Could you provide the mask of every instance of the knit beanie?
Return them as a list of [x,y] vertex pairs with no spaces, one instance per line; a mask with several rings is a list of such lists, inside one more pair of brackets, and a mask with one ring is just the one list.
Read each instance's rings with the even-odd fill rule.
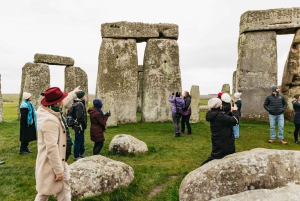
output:
[[242,93],[238,92],[237,91],[234,95],[234,97],[238,99],[239,98],[241,97]]
[[103,107],[102,106],[102,101],[99,99],[97,98],[93,100],[93,103],[94,107],[99,108]]
[[208,101],[208,105],[209,109],[216,108],[220,107],[222,103],[222,101],[218,98],[212,98]]
[[82,99],[80,98],[84,97],[85,93],[86,92],[82,91],[78,93],[77,94],[77,98]]
[[218,98],[222,98],[221,97],[223,93],[221,92],[218,93]]
[[32,95],[31,94],[27,92],[23,92],[23,94],[22,98],[25,100],[29,99]]
[[273,86],[272,87],[272,92],[273,92],[279,87],[275,85]]
[[229,94],[227,93],[223,93],[221,97],[221,100],[226,103],[230,103],[231,102],[231,98]]

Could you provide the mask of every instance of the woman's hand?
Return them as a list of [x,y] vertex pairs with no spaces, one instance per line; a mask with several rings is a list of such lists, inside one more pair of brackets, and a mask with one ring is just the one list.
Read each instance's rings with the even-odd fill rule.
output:
[[238,110],[237,105],[235,103],[232,107],[231,105],[231,111],[236,110]]
[[77,87],[73,90],[76,94],[82,91],[80,88],[80,86]]
[[59,181],[63,179],[64,174],[62,173],[58,174],[56,174],[55,181]]

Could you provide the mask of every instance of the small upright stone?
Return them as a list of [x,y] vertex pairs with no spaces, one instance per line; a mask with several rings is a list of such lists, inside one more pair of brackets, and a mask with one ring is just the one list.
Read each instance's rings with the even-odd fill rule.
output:
[[221,92],[222,90],[222,93],[226,93],[230,94],[230,85],[228,84],[223,84],[222,88]]
[[60,65],[73,66],[74,64],[74,60],[72,58],[68,57],[61,56],[57,55],[43,54],[40,54],[38,53],[34,55],[34,63],[44,63],[52,65]]
[[191,103],[191,113],[190,122],[193,123],[198,123],[200,120],[199,114],[200,110],[199,106],[200,100],[200,93],[199,86],[193,85],[192,86],[190,92],[191,98],[192,96]]

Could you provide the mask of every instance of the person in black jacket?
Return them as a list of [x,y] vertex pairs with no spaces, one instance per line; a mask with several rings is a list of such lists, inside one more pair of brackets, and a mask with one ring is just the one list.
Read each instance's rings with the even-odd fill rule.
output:
[[73,112],[74,116],[74,119],[79,123],[75,123],[73,127],[74,131],[75,131],[74,159],[76,161],[81,158],[83,158],[85,157],[84,153],[85,151],[84,138],[84,132],[87,127],[87,115],[85,103],[86,98],[85,93],[86,92],[82,91],[78,93],[77,94],[77,99],[75,99],[73,104],[74,106]]
[[187,130],[186,136],[187,135],[191,135],[192,133],[191,127],[190,124],[191,109],[191,97],[189,93],[190,92],[185,91],[183,96],[184,98],[185,106],[183,108],[183,112],[181,120],[181,133],[184,134],[185,128],[185,123],[187,127],[188,132]]
[[293,105],[294,112],[294,116],[293,121],[295,126],[294,133],[294,140],[297,145],[299,143],[298,139],[300,128],[300,94],[297,94],[293,97],[296,99],[292,101]]
[[287,143],[284,139],[284,112],[287,107],[287,103],[283,95],[279,94],[279,88],[276,86],[272,86],[272,93],[266,97],[263,106],[269,113],[270,131],[270,138],[269,142],[272,143],[274,142],[276,138],[276,134],[275,130],[276,122],[278,123],[278,136],[279,142],[283,144],[287,144]]
[[232,106],[230,102],[231,100],[230,95],[226,93],[221,96],[227,96],[223,101],[218,98],[213,98],[208,101],[208,106],[210,109],[206,114],[206,121],[210,122],[211,137],[212,143],[212,150],[211,155],[199,166],[201,166],[215,159],[220,159],[230,154],[235,153],[235,139],[233,131],[233,126],[237,124],[239,120],[239,114],[238,109],[236,105]]

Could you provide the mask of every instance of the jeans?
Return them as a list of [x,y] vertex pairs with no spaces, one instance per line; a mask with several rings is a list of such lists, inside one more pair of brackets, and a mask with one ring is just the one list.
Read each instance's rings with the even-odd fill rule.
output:
[[85,150],[84,141],[84,130],[75,130],[75,137],[74,154],[74,158],[78,158],[80,155],[84,154]]
[[175,135],[176,133],[179,134],[180,132],[180,128],[179,124],[180,120],[181,117],[176,115],[176,113],[172,113],[172,116],[174,129]]
[[235,138],[239,138],[239,124],[235,125],[237,126],[233,126],[233,130]]
[[275,131],[276,121],[278,124],[278,139],[280,140],[284,139],[284,133],[283,135],[284,129],[284,114],[277,115],[273,115],[269,114],[270,128],[270,139],[276,139],[276,129]]
[[185,127],[185,123],[187,126],[188,132],[186,133],[191,134],[192,134],[190,123],[189,120],[190,122],[190,117],[191,115],[190,114],[185,116],[184,115],[182,116],[181,123],[181,132],[184,133]]

